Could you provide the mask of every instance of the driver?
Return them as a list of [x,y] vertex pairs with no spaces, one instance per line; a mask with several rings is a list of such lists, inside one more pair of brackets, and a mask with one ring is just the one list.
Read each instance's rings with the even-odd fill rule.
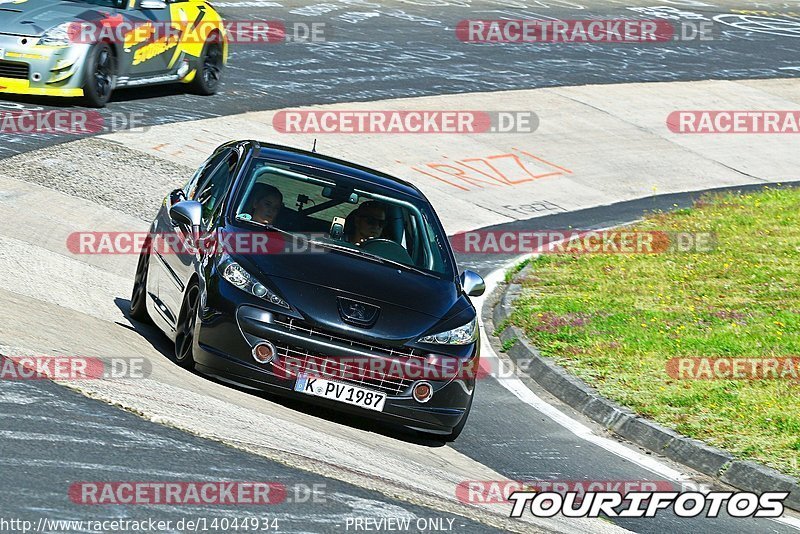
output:
[[362,204],[351,213],[351,217],[352,223],[347,225],[345,238],[348,242],[359,245],[370,239],[376,238],[380,237],[386,224],[386,208],[382,203],[374,201],[370,201]]

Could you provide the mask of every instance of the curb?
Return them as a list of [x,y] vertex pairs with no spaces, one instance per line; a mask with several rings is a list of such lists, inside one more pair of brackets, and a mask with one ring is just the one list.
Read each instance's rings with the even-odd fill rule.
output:
[[[624,438],[653,452],[671,459],[722,482],[742,490],[760,493],[770,491],[789,491],[790,495],[784,501],[784,506],[800,512],[800,485],[797,480],[774,469],[749,461],[736,460],[731,453],[708,445],[698,440],[687,437],[640,416],[633,412],[600,395],[596,390],[558,365],[550,358],[542,356],[538,349],[527,340],[523,331],[515,326],[507,326],[499,334],[499,339],[504,343],[513,343],[506,354],[533,379],[549,392],[576,410]],[[493,308],[485,316],[484,320],[490,319],[492,331],[507,320],[512,310],[512,304],[522,292],[522,285],[500,283],[493,295],[496,301]],[[494,302],[491,297],[486,302]]]

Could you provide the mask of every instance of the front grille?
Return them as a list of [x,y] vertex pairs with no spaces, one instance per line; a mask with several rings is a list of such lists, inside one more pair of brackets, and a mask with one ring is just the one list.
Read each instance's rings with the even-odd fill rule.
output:
[[[423,364],[427,356],[422,351],[404,347],[395,347],[372,344],[342,337],[314,327],[302,321],[287,316],[279,316],[274,322],[290,331],[310,337],[347,345],[362,352],[374,355],[376,360],[383,359],[384,365],[373,365],[358,359],[338,358],[314,354],[303,348],[279,344],[276,346],[280,357],[277,363],[290,378],[309,369],[309,374],[317,376],[381,391],[389,395],[400,395],[406,392],[415,380],[403,376],[401,370],[403,364]],[[392,361],[401,365],[392,367]]]
[[421,360],[425,358],[423,351],[404,347],[394,347],[367,343],[337,336],[319,329],[317,329],[299,320],[290,317],[282,316],[274,322],[290,331],[301,332],[313,337],[320,337],[328,340],[346,344],[352,347],[362,350],[367,350],[377,355],[392,358],[418,358]]
[[19,79],[23,79],[27,80],[29,77],[30,66],[27,64],[0,60],[0,77]]
[[280,368],[285,378],[294,378],[299,374],[306,373],[313,376],[356,385],[383,392],[390,396],[400,395],[407,391],[414,380],[402,377],[402,374],[383,372],[376,367],[357,363],[351,359],[341,358],[333,358],[314,354],[303,348],[277,344],[278,358],[273,365]]

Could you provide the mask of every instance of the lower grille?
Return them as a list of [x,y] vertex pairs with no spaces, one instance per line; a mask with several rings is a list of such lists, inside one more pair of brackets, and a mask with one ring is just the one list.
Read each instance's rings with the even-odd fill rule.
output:
[[294,378],[299,374],[307,373],[314,376],[356,385],[383,392],[389,395],[396,396],[405,393],[414,381],[408,378],[403,378],[402,373],[392,372],[391,366],[388,370],[383,366],[370,365],[369,361],[357,361],[345,358],[334,358],[312,354],[306,349],[279,344],[277,348],[279,357],[273,364],[273,369],[286,378]]
[[23,79],[27,80],[29,78],[30,70],[30,66],[27,64],[0,60],[0,77],[16,79]]

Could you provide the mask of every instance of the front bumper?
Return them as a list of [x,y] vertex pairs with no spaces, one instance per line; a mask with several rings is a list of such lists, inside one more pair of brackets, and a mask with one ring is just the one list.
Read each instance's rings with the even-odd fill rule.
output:
[[[441,434],[448,434],[464,417],[474,391],[475,377],[456,376],[437,380],[424,378],[434,389],[433,397],[426,403],[417,402],[411,395],[412,379],[402,383],[393,391],[373,388],[369,385],[346,380],[338,380],[385,393],[387,397],[382,413],[293,391],[296,379],[280,365],[289,351],[343,358],[375,355],[341,339],[333,339],[327,334],[317,335],[286,327],[287,317],[247,302],[247,296],[223,281],[205,294],[205,303],[200,315],[194,353],[198,371],[244,387],[267,391],[361,416],[401,425],[411,429]],[[252,358],[252,347],[261,340],[267,340],[275,344],[280,355],[277,360],[267,364],[259,364]],[[476,344],[470,361],[479,356]]]
[[74,44],[62,47],[38,45],[38,38],[31,37],[0,34],[0,93],[9,93],[27,95],[73,97],[84,96],[83,86],[85,61],[91,46],[84,44]]

